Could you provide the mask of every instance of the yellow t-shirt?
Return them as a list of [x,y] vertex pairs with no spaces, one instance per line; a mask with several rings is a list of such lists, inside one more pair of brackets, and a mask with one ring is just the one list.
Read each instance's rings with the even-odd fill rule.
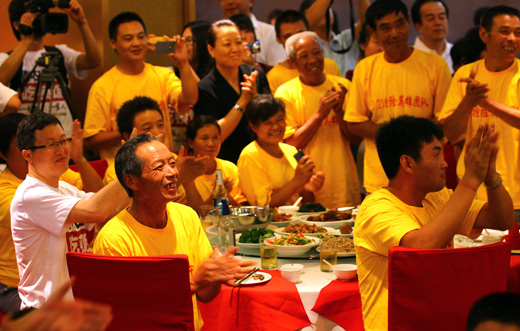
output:
[[[451,75],[447,64],[440,56],[414,49],[410,57],[399,63],[390,63],[385,60],[384,53],[375,54],[360,61],[356,67],[347,107],[344,119],[348,122],[358,123],[368,121],[381,124],[401,115],[408,115],[432,119],[437,116],[441,109],[451,80]],[[374,139],[365,139],[364,178],[364,185],[368,193],[374,192],[380,188],[388,185],[388,180],[381,165]]]
[[[290,69],[283,66],[279,63],[270,70],[269,71],[266,76],[268,80],[271,92],[274,94],[279,87],[290,80],[299,76],[299,73],[297,69]],[[338,66],[334,60],[324,57],[324,73],[342,77],[341,72]]]
[[[363,310],[363,315],[365,330],[387,330],[388,316],[388,252],[390,247],[398,246],[403,236],[410,231],[420,228],[432,220],[443,209],[454,191],[445,188],[439,191],[427,194],[423,202],[423,207],[415,207],[406,204],[386,189],[382,188],[368,196],[361,205],[356,220],[355,235],[354,239],[358,269],[359,284]],[[475,238],[480,235],[481,230],[472,228],[485,201],[474,200],[460,228],[457,233]]]
[[[0,282],[10,287],[17,288],[19,283],[19,273],[16,259],[16,255],[11,231],[10,210],[11,202],[18,187],[24,180],[17,177],[7,168],[0,173],[0,261]],[[60,177],[60,181],[65,181],[79,189],[83,186],[80,175],[69,169]]]
[[[341,132],[338,121],[332,109],[329,114],[322,122],[314,136],[302,150],[307,155],[311,157],[316,166],[314,171],[323,171],[325,175],[324,183],[321,189],[315,193],[316,201],[328,208],[333,208],[356,205],[360,203],[360,190],[356,167],[350,148],[350,143]],[[309,86],[302,83],[299,77],[293,79],[278,88],[275,96],[284,100],[286,108],[286,125],[285,139],[293,135],[297,129],[301,128],[317,110],[319,106],[320,98],[333,87],[339,89],[338,82],[350,90],[350,81],[338,76],[326,75],[326,81],[319,86]],[[342,107],[345,109],[346,101]]]
[[[105,173],[104,180],[103,178],[103,182],[106,186],[109,183],[114,180],[118,180],[115,170],[115,163],[110,163]],[[178,203],[185,204],[187,203],[187,198],[185,190],[183,186],[178,184],[177,189],[177,194],[174,201]],[[173,156],[176,161],[178,156],[174,153],[172,153]]]
[[[216,169],[222,169],[223,179],[231,178],[234,183],[232,192],[228,192],[229,196],[233,197],[236,201],[240,203],[245,201],[245,200],[240,190],[237,166],[233,163],[229,161],[216,158],[217,165]],[[194,182],[195,186],[201,197],[203,202],[211,197],[216,181],[216,172],[211,173],[213,174],[208,175],[204,174],[196,178]]]
[[[187,254],[189,259],[191,274],[195,273],[203,262],[212,255],[212,248],[201,226],[199,218],[193,209],[176,203],[167,203],[167,209],[168,221],[166,227],[162,229],[156,229],[148,227],[140,223],[126,210],[122,211],[108,222],[100,231],[94,243],[94,254],[99,254],[113,256],[153,256],[177,254]],[[196,330],[200,330],[203,324],[195,295],[192,296]]]
[[[279,143],[280,148],[285,156],[277,158],[269,154],[259,146],[257,142],[253,141],[242,150],[237,164],[238,170],[240,187],[249,202],[255,203],[256,196],[271,196],[274,191],[283,187],[294,177],[297,162],[294,156],[298,152],[294,146],[283,143]],[[300,197],[296,192],[285,204],[292,204]]]
[[[471,70],[477,73],[475,79],[480,82],[488,84],[490,90],[488,94],[489,98],[512,108],[519,109],[520,103],[520,61],[516,58],[512,66],[502,72],[491,72],[486,69],[484,59],[462,67],[457,71],[452,81],[445,103],[439,116],[439,120],[443,121],[455,111],[466,93],[466,83],[459,82],[459,78],[469,77]],[[476,106],[468,119],[465,135],[466,142],[475,135],[479,125],[494,124],[495,130],[500,133],[497,143],[500,148],[496,162],[496,169],[501,174],[504,186],[508,191],[513,201],[515,210],[520,208],[519,137],[519,130],[508,124],[486,109]],[[465,145],[457,164],[457,175],[461,178],[464,173],[464,165]],[[482,184],[477,193],[477,198],[487,201],[487,190]]]
[[[173,150],[173,141],[169,109],[177,109],[177,101],[182,89],[180,80],[170,69],[145,63],[144,71],[137,75],[127,75],[118,70],[116,65],[94,82],[89,92],[84,127],[84,138],[90,137],[102,132],[118,131],[116,117],[119,109],[123,103],[137,96],[147,96],[157,101],[163,114],[165,127],[165,143],[169,149]],[[120,146],[119,144],[111,147],[100,149],[100,156],[110,164],[114,162],[115,155]]]

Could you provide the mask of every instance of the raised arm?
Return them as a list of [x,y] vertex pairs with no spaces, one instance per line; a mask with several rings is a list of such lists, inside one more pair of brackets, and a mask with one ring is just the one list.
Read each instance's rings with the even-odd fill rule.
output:
[[[467,145],[465,159],[466,168],[464,175],[447,204],[438,215],[422,228],[408,232],[401,239],[400,246],[416,248],[443,248],[447,246],[460,227],[473,201],[476,190],[483,181],[491,183],[496,179],[492,174],[497,150],[496,141],[499,135],[486,126],[478,129],[476,135]],[[497,203],[505,210],[500,213],[492,216],[494,221],[489,221],[490,212],[498,212],[494,208],[488,212],[488,208],[483,207],[475,223],[475,228],[490,225],[490,227],[507,228],[511,226],[513,218],[512,202],[507,193],[499,187],[496,191],[496,197],[505,200],[500,202],[493,201],[493,204]],[[505,216],[505,221],[497,219]]]
[[192,69],[189,63],[187,54],[187,50],[184,39],[179,36],[174,36],[172,40],[176,42],[175,48],[175,52],[169,54],[170,58],[176,63],[179,69],[181,78],[182,91],[179,96],[179,102],[190,104],[195,104],[198,99],[198,89],[197,84],[199,80],[198,76],[196,74]]
[[70,0],[70,8],[62,9],[70,16],[72,20],[76,22],[82,36],[85,50],[85,52],[79,55],[76,61],[76,66],[78,71],[88,69],[94,68],[100,65],[102,60],[100,51],[95,38],[90,28],[82,7],[77,0]]

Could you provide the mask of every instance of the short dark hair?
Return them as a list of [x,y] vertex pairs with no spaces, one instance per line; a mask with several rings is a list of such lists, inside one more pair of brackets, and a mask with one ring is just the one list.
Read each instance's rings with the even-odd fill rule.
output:
[[294,10],[285,10],[278,16],[275,22],[275,26],[276,36],[281,39],[281,34],[280,29],[282,24],[287,23],[295,23],[301,21],[305,24],[307,30],[309,29],[309,25],[305,15],[302,13],[298,11]]
[[[207,115],[201,115],[193,118],[188,124],[186,129],[186,133],[187,139],[192,141],[196,138],[198,130],[207,125],[214,125],[218,128],[219,134],[221,133],[221,129],[215,117]],[[188,148],[189,152],[192,152],[191,148]]]
[[411,157],[416,161],[421,161],[421,151],[424,144],[433,142],[434,138],[442,141],[443,135],[442,129],[429,119],[413,117],[408,115],[404,115],[393,119],[383,125],[379,130],[376,137],[376,144],[379,157],[385,173],[389,179],[393,179],[397,174],[400,167],[400,159],[403,154]]
[[405,4],[400,0],[376,0],[369,6],[366,12],[365,20],[370,27],[375,31],[377,28],[376,21],[382,18],[387,15],[394,13],[397,14],[401,12],[407,21],[409,17],[408,10]]
[[476,302],[471,309],[468,315],[466,327],[466,331],[472,331],[476,329],[480,323],[488,321],[494,321],[503,324],[513,325],[520,328],[520,295],[508,292],[500,292],[498,293],[494,293],[483,297]]
[[449,9],[445,2],[442,0],[416,0],[412,6],[410,11],[412,20],[415,25],[417,23],[422,24],[422,19],[420,11],[421,7],[426,3],[431,2],[438,2],[442,4],[445,9],[446,13],[446,15],[449,19]]
[[125,102],[120,108],[117,115],[116,120],[119,132],[122,136],[124,133],[131,134],[134,127],[134,120],[136,115],[147,110],[155,110],[160,113],[162,118],[164,118],[161,110],[157,101],[148,97],[144,96],[137,96],[132,99]]
[[145,32],[146,34],[146,27],[141,17],[137,14],[133,12],[123,12],[113,17],[115,18],[112,18],[109,24],[109,38],[113,40],[117,40],[118,29],[121,24],[131,22],[137,21],[138,22],[142,25]]
[[155,141],[158,141],[158,139],[148,134],[142,134],[128,140],[117,152],[115,158],[115,169],[117,177],[120,183],[126,191],[129,197],[133,197],[133,191],[129,188],[127,186],[124,180],[124,175],[134,175],[140,178],[142,174],[144,162],[141,158],[138,157],[136,151],[141,145]]
[[212,23],[208,31],[208,34],[207,41],[210,46],[215,47],[215,41],[216,43],[218,29],[219,29],[225,26],[236,27],[235,23],[232,21],[228,19],[221,19],[223,20],[219,20]]
[[[250,31],[254,33],[254,27],[252,22],[250,18],[246,14],[240,13],[239,13],[232,15],[229,19],[233,22],[234,22],[237,27],[241,30]],[[256,34],[255,37],[256,39]]]
[[518,9],[508,6],[502,5],[498,5],[500,6],[495,6],[490,8],[482,17],[481,22],[481,27],[485,27],[486,31],[490,32],[492,28],[493,22],[494,17],[501,15],[506,15],[515,16],[519,18],[520,18],[520,13]]
[[44,112],[38,111],[31,114],[22,120],[18,126],[17,131],[17,144],[20,151],[33,147],[35,142],[35,130],[42,130],[49,125],[59,124],[62,128],[61,122],[54,116]]
[[0,150],[4,156],[9,153],[11,140],[16,138],[17,129],[19,124],[27,115],[20,113],[11,113],[4,116],[0,117]]
[[[249,123],[254,126],[258,125],[262,122],[267,121],[271,117],[278,113],[281,110],[285,118],[286,112],[284,102],[280,99],[275,97],[270,94],[261,94],[251,100],[245,110],[245,114]],[[255,141],[257,138],[256,134],[251,130],[250,134]]]
[[21,19],[21,17],[26,11],[24,7],[24,2],[25,4],[26,0],[12,0],[8,8],[9,17],[12,29],[15,36],[20,42],[21,38],[19,31],[14,27],[14,22],[19,22]]

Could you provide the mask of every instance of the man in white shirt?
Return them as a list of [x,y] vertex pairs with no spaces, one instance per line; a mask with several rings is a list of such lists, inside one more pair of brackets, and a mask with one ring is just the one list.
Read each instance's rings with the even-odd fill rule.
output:
[[20,107],[21,102],[18,96],[17,92],[7,87],[0,82],[0,116],[10,113],[17,112]]
[[[11,203],[11,227],[20,277],[18,290],[22,303],[21,308],[41,306],[55,289],[69,280],[66,258],[67,247],[66,232],[70,225],[79,221],[87,223],[101,223],[115,215],[130,203],[124,190],[116,180],[94,194],[81,191],[65,182],[59,180],[60,176],[67,171],[71,152],[76,153],[83,150],[81,129],[76,121],[72,139],[67,137],[58,119],[52,115],[42,112],[35,112],[21,122],[18,127],[17,136],[17,143],[28,166],[28,173],[26,178],[18,188]],[[70,291],[66,297],[71,300],[73,295]]]
[[272,67],[281,62],[285,61],[287,57],[285,51],[281,45],[277,43],[274,27],[271,25],[257,20],[255,16],[251,12],[254,0],[220,0],[222,12],[228,18],[238,13],[242,13],[250,17],[251,20],[255,29],[255,34],[261,45],[261,52],[256,54],[256,62]]
[[414,25],[420,34],[415,41],[414,47],[421,50],[437,54],[444,58],[448,65],[452,74],[454,73],[452,60],[450,55],[450,51],[453,45],[446,40],[449,29],[448,23],[449,9],[443,0],[416,0],[411,9],[411,14]]

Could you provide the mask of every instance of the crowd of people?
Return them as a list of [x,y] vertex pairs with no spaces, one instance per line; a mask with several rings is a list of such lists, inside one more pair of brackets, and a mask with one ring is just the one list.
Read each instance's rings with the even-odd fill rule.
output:
[[[0,311],[7,313],[26,308],[49,309],[46,302],[56,290],[61,298],[72,299],[65,255],[69,250],[116,256],[188,255],[196,330],[204,325],[196,301],[209,302],[219,293],[221,284],[232,284],[250,270],[251,262],[233,258],[235,247],[222,255],[214,254],[197,215],[202,205],[211,204],[217,170],[221,169],[230,204],[275,207],[294,203],[299,198],[331,208],[360,205],[356,226],[355,242],[365,330],[387,330],[387,268],[389,247],[450,248],[455,234],[477,237],[484,228],[506,230],[520,220],[520,61],[520,12],[513,7],[497,6],[478,11],[476,26],[454,44],[447,42],[449,10],[443,0],[416,0],[410,10],[401,0],[357,0],[358,22],[351,16],[349,28],[340,32],[331,0],[303,0],[299,10],[278,11],[273,25],[259,21],[251,12],[253,0],[220,0],[225,19],[214,22],[190,21],[178,36],[156,36],[148,33],[144,21],[137,13],[123,12],[111,18],[107,32],[118,62],[94,82],[89,91],[83,128],[67,101],[69,74],[84,79],[88,70],[101,64],[101,54],[79,1],[73,0],[64,10],[80,29],[85,52],[76,51],[65,45],[45,46],[45,36],[33,24],[40,14],[24,7],[24,0],[10,0],[9,17],[19,43],[12,51],[0,54],[0,156],[7,165],[0,175]],[[33,107],[43,68],[38,59],[50,52],[58,56],[57,66],[67,85],[54,82],[52,99],[43,101],[42,111]],[[168,54],[174,69],[146,63],[146,54],[155,51],[159,40],[175,42],[175,50]],[[446,188],[445,144],[455,147],[458,184],[453,190]],[[185,146],[174,147],[174,117],[187,115],[189,120],[185,129]],[[84,147],[108,162],[108,167],[102,179],[83,155]],[[110,313],[101,305],[97,309],[104,317],[99,327],[106,327]],[[408,42],[412,22],[419,34],[412,47]],[[78,172],[68,169],[71,158]]]

